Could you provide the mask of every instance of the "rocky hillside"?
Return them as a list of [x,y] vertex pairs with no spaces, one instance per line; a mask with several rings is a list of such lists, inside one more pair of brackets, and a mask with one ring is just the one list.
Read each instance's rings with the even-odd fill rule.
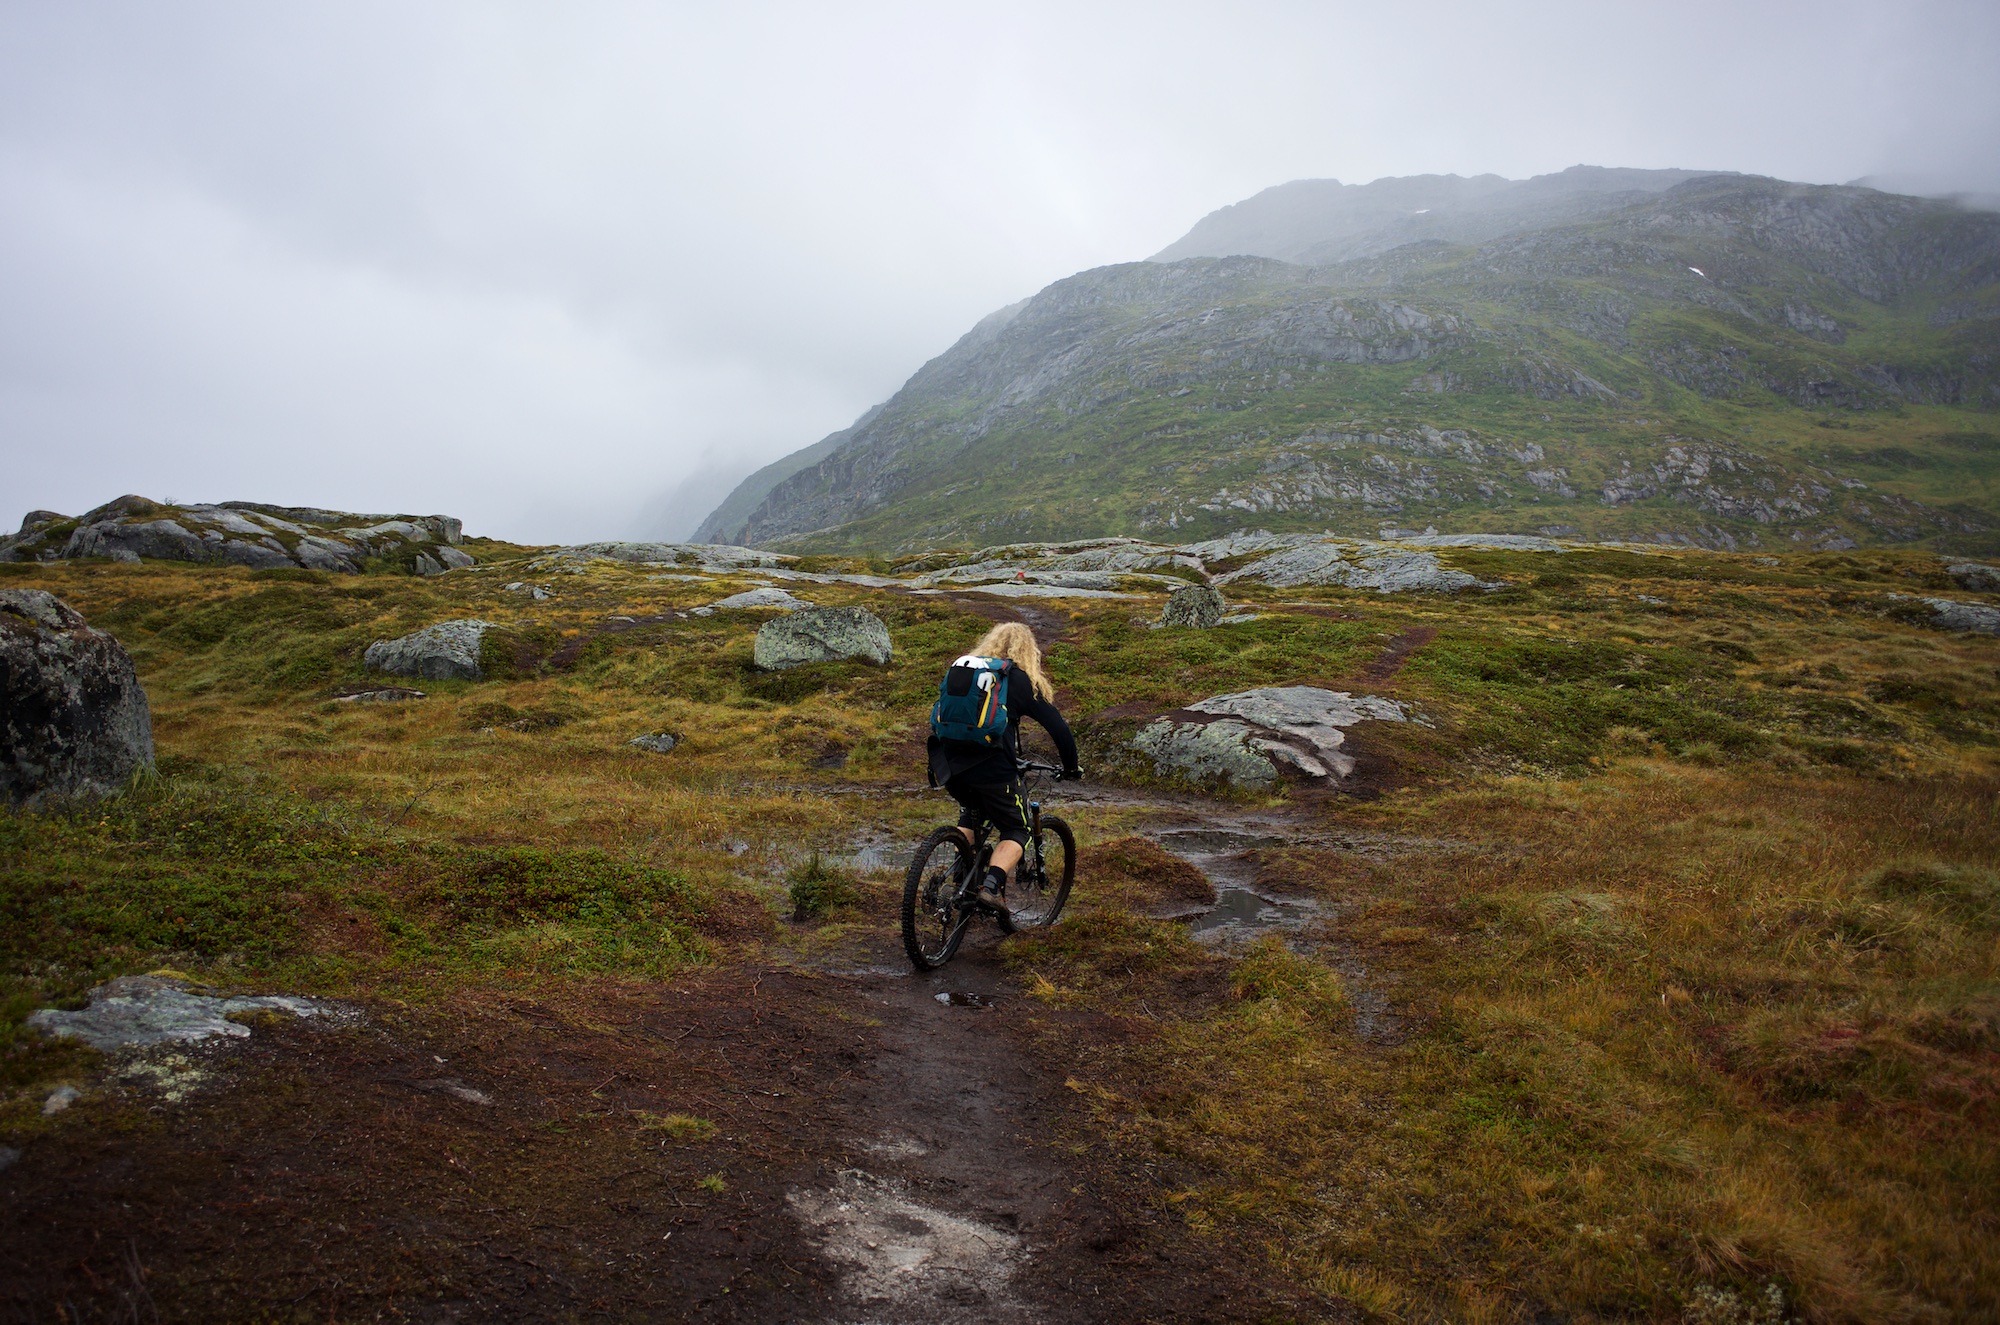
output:
[[[1588,188],[1453,182],[1473,199],[1452,224],[1527,227],[1466,243],[1433,238],[1389,248],[1358,205],[1321,224],[1297,207],[1264,230],[1307,264],[1241,254],[1126,264],[1081,273],[983,321],[881,407],[789,473],[760,474],[704,524],[701,538],[804,550],[876,550],[1118,535],[1206,538],[1252,522],[1274,530],[1509,532],[1738,547],[1820,547],[1927,540],[1964,552],[1990,547],[2000,519],[2000,216],[1877,191],[1723,175],[1668,181],[1657,172],[1600,172]],[[1201,247],[1227,228],[1217,214],[1166,253]],[[1309,266],[1329,246],[1366,255]],[[1264,195],[1238,210],[1275,216]]]
[[163,504],[129,494],[74,518],[46,510],[29,512],[17,534],[0,538],[0,562],[45,562],[85,557],[107,557],[116,561],[160,560],[240,565],[258,569],[297,568],[355,574],[372,567],[392,567],[427,576],[474,564],[475,558],[461,548],[462,522],[450,516],[372,515],[245,502],[206,504]]
[[1614,169],[1580,166],[1519,182],[1498,176],[1429,175],[1385,178],[1365,185],[1348,185],[1332,179],[1291,181],[1210,214],[1150,260],[1161,263],[1206,256],[1255,255],[1308,265],[1325,264],[1383,253],[1409,243],[1434,240],[1471,245],[1523,230],[1577,222],[1615,212],[1685,182],[1716,173],[1703,171]]

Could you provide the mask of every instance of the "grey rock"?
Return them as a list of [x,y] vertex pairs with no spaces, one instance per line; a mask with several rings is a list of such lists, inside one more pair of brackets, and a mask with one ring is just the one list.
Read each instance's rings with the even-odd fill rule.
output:
[[475,559],[461,549],[442,545],[427,548],[418,554],[414,564],[419,574],[429,576],[446,573],[451,570],[470,567],[476,564]]
[[115,794],[136,772],[153,768],[154,756],[149,703],[128,655],[112,636],[91,628],[79,614],[51,594],[37,590],[0,590],[0,794],[16,806],[35,807],[54,797]]
[[1947,574],[1962,588],[1975,591],[2000,592],[2000,567],[1968,562],[1951,564],[1946,567]]
[[858,659],[879,665],[888,664],[892,655],[892,643],[885,623],[864,609],[856,607],[809,608],[766,622],[757,632],[753,653],[756,667],[767,670],[781,670],[813,662]]
[[1933,624],[1941,629],[2000,636],[2000,608],[1939,598],[1924,598],[1924,602],[1933,609]]
[[1163,609],[1160,621],[1162,625],[1207,628],[1219,624],[1228,606],[1220,592],[1208,585],[1188,585],[1172,591]]
[[731,595],[710,605],[708,610],[747,609],[776,609],[788,612],[795,612],[813,606],[810,602],[795,597],[786,590],[774,587],[762,587]]
[[36,512],[17,534],[0,539],[0,561],[46,561],[82,557],[103,557],[123,563],[158,559],[247,566],[256,569],[298,567],[343,573],[358,573],[367,559],[422,545],[418,568],[444,570],[472,564],[472,558],[455,546],[462,538],[461,522],[448,516],[378,516],[237,502],[163,505],[129,494],[70,521],[51,512]]
[[1401,540],[1419,546],[1498,550],[1532,551],[1561,553],[1565,550],[1561,544],[1548,537],[1527,535],[1489,534],[1468,534],[1450,535],[1425,533]]
[[386,687],[336,696],[336,702],[359,703],[388,702],[404,702],[426,698],[426,693],[420,690],[403,687]]
[[1375,590],[1379,592],[1451,592],[1483,584],[1474,575],[1442,567],[1433,552],[1364,540],[1349,542],[1326,540],[1300,544],[1268,555],[1239,570],[1215,577],[1216,585],[1251,579],[1279,588],[1330,586]]
[[747,566],[772,567],[797,558],[786,555],[731,545],[607,541],[561,547],[548,554],[537,563],[586,562],[593,560],[610,560],[647,565],[688,565],[710,570],[729,570]]
[[677,738],[666,732],[633,737],[628,743],[633,746],[649,752],[663,755],[672,751],[678,743]]
[[228,1018],[237,1013],[271,1011],[304,1018],[328,1015],[334,1009],[319,1001],[282,995],[223,997],[193,994],[178,980],[149,976],[115,978],[91,991],[87,1008],[76,1011],[42,1009],[30,1014],[26,1022],[49,1035],[78,1039],[101,1051],[113,1052],[173,1042],[195,1042],[217,1036],[237,1038],[250,1036],[250,1027]]
[[373,642],[364,654],[364,667],[370,671],[435,680],[460,679],[483,680],[480,658],[482,638],[495,625],[481,619],[459,619],[439,623],[394,640]]
[[41,1112],[45,1116],[52,1116],[66,1110],[81,1096],[81,1092],[73,1086],[63,1085],[54,1090],[44,1101]]
[[1276,785],[1281,766],[1315,779],[1342,778],[1353,772],[1354,759],[1343,751],[1344,729],[1363,721],[1408,721],[1407,710],[1396,701],[1307,686],[1263,688],[1208,698],[1149,724],[1134,737],[1133,747],[1151,758],[1159,774],[1203,785],[1226,782],[1240,789],[1255,790]]
[[1250,743],[1258,734],[1249,724],[1227,720],[1197,723],[1162,721],[1150,724],[1133,737],[1133,747],[1150,758],[1160,776],[1173,777],[1205,786],[1227,785],[1240,790],[1263,790],[1275,786],[1281,779],[1268,756]]
[[299,539],[295,549],[295,554],[300,564],[309,569],[351,574],[360,572],[363,555],[353,544],[317,535],[307,535]]
[[20,1160],[22,1153],[18,1148],[7,1146],[0,1146],[0,1172],[4,1172]]
[[[1140,595],[1099,589],[1066,587],[1050,584],[1007,582],[965,585],[961,591],[988,594],[1001,597],[1038,598],[1130,599]],[[918,588],[914,592],[934,595],[948,592],[938,588]]]

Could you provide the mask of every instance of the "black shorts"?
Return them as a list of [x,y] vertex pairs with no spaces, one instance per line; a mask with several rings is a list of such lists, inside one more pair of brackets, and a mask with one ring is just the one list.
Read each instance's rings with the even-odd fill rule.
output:
[[982,824],[992,824],[1001,838],[1025,846],[1029,837],[1026,806],[1021,782],[1017,779],[1002,781],[968,781],[953,777],[944,787],[963,808],[958,822],[961,827],[977,831]]

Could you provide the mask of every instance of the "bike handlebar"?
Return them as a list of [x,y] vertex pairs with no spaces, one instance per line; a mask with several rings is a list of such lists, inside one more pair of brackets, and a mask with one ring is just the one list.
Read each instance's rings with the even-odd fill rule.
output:
[[1042,773],[1050,775],[1054,780],[1059,781],[1063,780],[1064,772],[1059,766],[1041,761],[1020,758],[1017,762],[1017,770],[1022,773]]

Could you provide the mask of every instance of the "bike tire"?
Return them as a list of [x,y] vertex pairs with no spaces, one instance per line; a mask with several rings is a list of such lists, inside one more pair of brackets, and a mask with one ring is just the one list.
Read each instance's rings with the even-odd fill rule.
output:
[[962,867],[969,868],[975,854],[955,826],[935,829],[916,850],[907,869],[901,907],[901,930],[906,953],[916,971],[926,971],[940,968],[955,955],[974,913],[952,906]]
[[1045,815],[1040,820],[1042,850],[1036,854],[1041,865],[1030,887],[1022,890],[1018,879],[1015,890],[1013,918],[1017,929],[1042,928],[1055,924],[1066,903],[1074,880],[1077,852],[1074,835],[1068,824],[1058,817]]

